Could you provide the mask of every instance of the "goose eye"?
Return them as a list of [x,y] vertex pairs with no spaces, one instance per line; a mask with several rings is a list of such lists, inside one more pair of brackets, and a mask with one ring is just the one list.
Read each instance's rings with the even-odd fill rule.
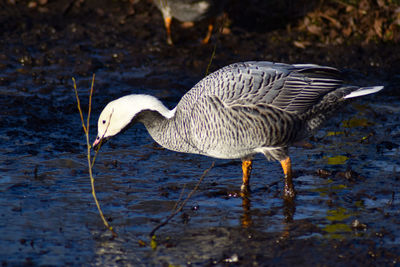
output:
[[106,122],[106,120],[103,120],[102,123],[105,124]]

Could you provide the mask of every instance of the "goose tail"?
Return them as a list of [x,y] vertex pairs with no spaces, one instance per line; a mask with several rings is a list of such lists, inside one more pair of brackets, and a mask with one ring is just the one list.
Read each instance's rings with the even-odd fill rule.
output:
[[357,97],[366,95],[371,94],[378,92],[384,88],[384,86],[373,86],[369,87],[362,87],[344,96],[345,99]]

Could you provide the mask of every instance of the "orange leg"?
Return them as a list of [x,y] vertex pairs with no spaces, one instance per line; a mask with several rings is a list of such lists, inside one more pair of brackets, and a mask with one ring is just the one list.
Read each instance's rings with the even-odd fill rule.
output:
[[243,182],[241,188],[241,192],[244,193],[248,192],[250,191],[249,186],[249,181],[251,173],[252,167],[252,160],[242,160],[242,166],[243,176],[242,178]]
[[295,192],[292,177],[292,173],[291,162],[290,157],[287,157],[287,158],[281,161],[280,162],[282,166],[282,168],[284,172],[285,177],[284,184],[284,199],[289,200],[293,200],[295,196]]
[[213,27],[213,22],[210,22],[208,26],[208,29],[207,34],[203,40],[202,39],[202,44],[207,44],[209,41],[211,37],[213,29],[214,25]]
[[190,28],[194,26],[194,22],[184,22],[181,24],[182,28],[187,28],[185,29]]
[[247,228],[251,226],[252,225],[252,221],[250,208],[250,200],[247,196],[243,196],[242,198],[242,202],[243,214],[241,217],[241,224],[243,228]]
[[171,25],[172,19],[171,17],[167,17],[163,19],[165,20],[164,21],[167,34],[167,42],[169,45],[173,45],[171,34]]

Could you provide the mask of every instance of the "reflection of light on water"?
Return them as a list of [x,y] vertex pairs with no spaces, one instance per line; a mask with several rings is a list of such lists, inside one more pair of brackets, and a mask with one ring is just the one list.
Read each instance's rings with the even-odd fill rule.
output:
[[324,226],[323,229],[326,233],[325,236],[326,238],[335,239],[344,239],[344,234],[352,231],[350,226],[348,224],[342,223],[334,223],[332,224]]
[[366,127],[374,125],[374,123],[370,121],[366,118],[362,117],[361,118],[353,117],[347,120],[342,121],[342,126],[346,128],[361,127]]
[[338,156],[324,157],[322,158],[325,159],[327,163],[327,164],[332,165],[341,165],[346,163],[346,162],[349,158],[346,156],[340,155],[336,155]]
[[0,177],[0,185],[4,185],[5,183],[5,185],[9,184],[12,180],[11,176],[5,175],[4,175]]
[[331,223],[326,225],[322,228],[325,232],[326,232],[325,237],[332,239],[342,239],[344,238],[346,233],[348,233],[352,232],[351,226],[347,223],[343,222],[345,221],[349,218],[356,215],[357,214],[353,213],[347,209],[342,207],[337,207],[336,209],[328,210],[327,213],[326,219]]
[[348,210],[342,207],[338,207],[337,209],[333,210],[328,210],[326,218],[327,219],[331,221],[342,221],[352,216],[352,215],[348,213]]
[[[325,205],[321,205],[324,201],[328,200],[327,194],[320,192],[319,188],[326,188],[331,182],[327,180],[320,179],[312,175],[305,175],[296,177],[296,181],[301,183],[302,193],[297,195],[296,201],[300,204],[296,207],[296,211],[294,215],[294,220],[311,219],[316,220],[323,219],[326,211]],[[327,191],[327,189],[323,191]]]
[[[249,232],[241,230],[240,223],[244,213],[241,198],[227,197],[223,192],[238,189],[241,181],[240,160],[235,162],[219,161],[181,213],[157,233],[158,250],[153,251],[147,235],[157,223],[167,217],[178,198],[185,183],[186,189],[184,196],[193,188],[202,173],[214,159],[204,157],[159,150],[142,125],[138,125],[112,140],[102,148],[95,166],[96,185],[98,196],[107,217],[120,236],[113,240],[101,224],[91,196],[79,119],[70,87],[50,79],[57,75],[70,77],[70,73],[56,64],[33,67],[24,74],[10,70],[8,62],[2,74],[12,78],[0,86],[8,116],[4,117],[7,124],[0,133],[1,161],[0,189],[1,193],[0,247],[7,247],[4,263],[31,258],[34,264],[77,265],[88,262],[95,266],[121,265],[146,266],[161,262],[184,265],[188,260],[205,263],[210,259],[224,258],[222,264],[236,261],[236,254],[228,252],[227,248],[236,247],[262,248],[286,227],[282,210],[282,173],[278,163],[266,163],[264,156],[257,155],[253,172],[249,214],[252,221]],[[399,144],[400,123],[398,117],[400,107],[398,99],[380,104],[370,104],[356,109],[359,114],[336,116],[318,133],[314,149],[291,148],[297,188],[294,237],[304,239],[316,237],[328,239],[349,239],[363,235],[368,243],[380,245],[384,248],[398,245],[400,241],[398,222],[400,198],[398,176],[400,169],[399,148],[390,149],[385,146],[377,154],[376,147],[382,140]],[[170,73],[145,67],[135,68],[130,64],[123,69],[101,68],[96,70],[99,85],[94,106],[92,140],[95,133],[96,121],[101,105],[117,95],[132,93],[148,93],[163,97],[171,109],[183,91],[182,87],[189,88],[194,78],[170,79]],[[317,167],[341,172],[349,166],[366,179],[353,182],[331,176],[327,179],[303,174],[315,172]],[[119,51],[100,50],[92,49],[90,57],[101,62],[113,54],[120,55]],[[31,72],[43,75],[43,70],[49,74],[45,77],[51,86],[32,84]],[[50,119],[51,123],[38,128],[34,124],[42,120],[28,120],[34,110],[44,120]],[[352,230],[352,221],[357,218],[367,226],[366,230]],[[184,223],[180,215],[189,214],[188,223]],[[308,224],[319,228],[302,231]],[[146,247],[140,247],[137,240],[144,240]],[[165,245],[169,237],[173,239],[172,246]],[[190,208],[196,202],[199,208],[195,211]],[[266,186],[279,179],[279,185]],[[258,255],[254,251],[244,250],[247,254]],[[381,238],[375,234],[385,228]],[[348,119],[341,124],[341,118]],[[24,87],[30,90],[17,89]]]
[[366,198],[363,199],[363,203],[366,209],[368,209],[381,208],[387,206],[389,202],[390,204],[391,198],[392,197],[386,197],[382,198],[378,198],[374,199]]
[[343,135],[346,134],[342,131],[329,131],[327,132],[326,133],[326,137],[333,136]]
[[[357,214],[343,207],[338,207],[336,206],[331,209],[327,209],[326,205],[317,205],[313,204],[305,206],[303,202],[303,204],[297,208],[295,216],[297,220],[299,217],[298,212],[313,215],[313,219],[319,219],[323,220],[323,223],[319,224],[320,228],[325,232],[324,237],[331,239],[343,239],[347,233],[352,232],[351,225],[346,221]],[[307,190],[318,194],[313,196],[314,199],[323,199],[328,200],[330,199],[329,194],[332,193],[337,193],[347,188],[346,184],[340,184],[334,183],[334,181],[330,179],[324,179],[322,184],[314,185],[310,186]],[[307,197],[299,196],[299,201],[302,201],[304,198],[307,199]],[[313,180],[321,181],[321,179],[316,179],[315,176]],[[308,202],[313,199],[310,197]],[[306,211],[303,209],[305,208],[309,209]]]
[[378,169],[382,171],[391,172],[400,172],[400,165],[398,164],[387,161],[374,160],[376,161],[370,161],[370,165],[373,166]]
[[325,184],[320,187],[315,187],[317,188],[312,189],[312,191],[320,193],[321,196],[325,196],[327,193],[332,192],[333,192],[348,188],[347,187],[347,185],[343,184],[334,184],[332,179],[326,179],[325,182]]

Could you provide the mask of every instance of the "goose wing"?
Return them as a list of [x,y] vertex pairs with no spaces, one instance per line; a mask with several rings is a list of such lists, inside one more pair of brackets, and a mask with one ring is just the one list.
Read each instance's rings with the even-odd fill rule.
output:
[[205,154],[209,151],[221,151],[225,149],[235,147],[239,150],[252,149],[262,146],[285,146],[296,139],[293,135],[296,129],[301,130],[297,124],[296,114],[305,112],[318,102],[325,95],[341,86],[342,81],[339,77],[339,71],[333,68],[309,64],[299,65],[292,65],[267,62],[243,62],[227,66],[209,75],[194,86],[182,99],[178,104],[176,112],[176,128],[185,140]]
[[342,85],[343,81],[339,78],[340,72],[334,68],[321,66],[310,64],[302,64],[292,65],[279,63],[265,62],[245,62],[232,64],[221,69],[211,74],[202,80],[189,91],[182,100],[193,103],[200,97],[209,95],[213,95],[218,97],[227,105],[237,104],[246,105],[269,104],[281,109],[288,111],[292,111],[303,112],[318,102],[325,94],[338,88]]

